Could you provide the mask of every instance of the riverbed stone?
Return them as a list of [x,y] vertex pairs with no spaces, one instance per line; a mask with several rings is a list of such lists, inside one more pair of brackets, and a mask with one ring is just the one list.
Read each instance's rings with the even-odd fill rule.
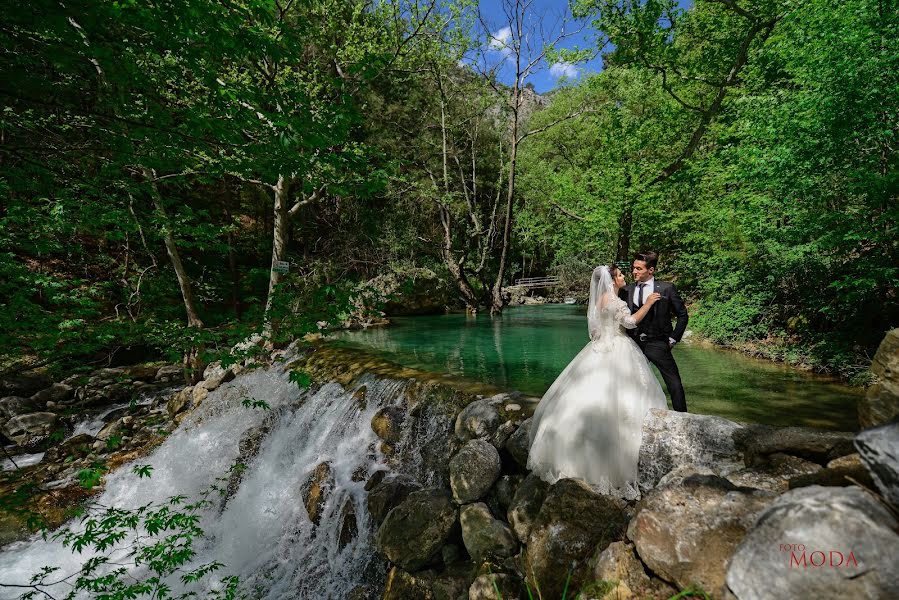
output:
[[474,439],[466,443],[450,461],[450,483],[454,499],[460,504],[466,504],[480,499],[491,487],[500,475],[501,469],[501,463],[499,454],[495,447],[484,440]]
[[376,544],[379,551],[393,563],[409,571],[414,571],[424,566],[440,553],[440,549],[447,541],[457,522],[458,512],[453,505],[451,497],[446,491],[436,488],[431,488],[410,493],[404,501],[390,511],[379,528],[376,537]]
[[573,566],[569,589],[578,589],[589,576],[588,560],[596,551],[604,549],[612,542],[621,538],[627,521],[626,504],[623,500],[598,493],[585,482],[579,479],[563,479],[550,486],[537,519],[529,533],[527,547],[525,551],[525,569],[532,590],[538,584],[544,598],[560,597],[570,570]]
[[734,435],[736,446],[744,452],[746,463],[751,464],[756,461],[764,460],[766,456],[776,453],[782,453],[800,457],[824,465],[831,460],[856,452],[852,444],[854,436],[852,432],[833,431],[804,427],[779,427],[757,424],[747,425]]
[[[774,598],[899,598],[899,572],[896,568],[896,558],[899,554],[899,537],[896,518],[888,509],[859,487],[831,488],[813,486],[792,490],[782,495],[761,513],[755,526],[742,541],[731,558],[726,577],[728,587],[738,600],[764,600]],[[784,549],[782,545],[793,546],[796,550]]]
[[37,392],[31,396],[31,401],[37,406],[45,406],[47,402],[53,402],[57,404],[68,402],[74,396],[74,388],[64,383],[54,383],[51,386]]
[[745,467],[742,452],[735,446],[734,437],[744,426],[721,417],[678,412],[661,409],[651,409],[643,421],[643,437],[639,453],[638,475],[640,491],[646,493],[658,484],[662,477],[677,466],[688,464],[709,468],[723,476]]
[[454,430],[456,435],[461,441],[466,442],[472,439],[484,439],[490,437],[500,424],[500,411],[485,398],[471,403],[462,410],[457,417]]
[[520,424],[516,430],[511,435],[505,443],[505,448],[519,466],[524,470],[527,466],[527,462],[530,444],[529,439],[529,432],[532,419],[528,418]]
[[37,438],[39,438],[49,435],[58,422],[58,415],[48,412],[36,412],[16,416],[6,421],[2,428],[2,433],[8,438],[21,446],[27,445]]
[[739,543],[755,522],[756,516],[775,499],[776,494],[768,491],[737,487],[725,479],[714,475],[697,475],[685,478],[680,484],[659,486],[653,490],[638,504],[636,514],[628,525],[627,536],[634,544],[641,559],[658,576],[682,588],[697,586],[716,597],[723,592],[727,561]]
[[869,387],[864,398],[860,399],[857,405],[859,424],[863,428],[868,428],[886,423],[895,418],[899,413],[899,327],[889,331],[881,343],[872,361],[870,371],[877,377],[877,381]]
[[855,437],[855,445],[859,451],[860,459],[868,470],[881,495],[885,498],[895,507],[899,508],[899,422],[895,422],[863,431]]
[[534,523],[537,519],[550,485],[531,472],[517,488],[507,512],[508,521],[517,538],[522,542],[526,542]]
[[383,440],[389,443],[394,443],[399,441],[402,437],[402,429],[406,416],[405,412],[401,407],[395,406],[388,406],[377,411],[371,420],[371,426],[376,435]]
[[498,557],[502,558],[514,556],[518,551],[518,542],[507,524],[493,517],[487,505],[481,502],[464,505],[460,510],[460,519],[463,541],[466,549],[473,560],[477,564],[488,558]]

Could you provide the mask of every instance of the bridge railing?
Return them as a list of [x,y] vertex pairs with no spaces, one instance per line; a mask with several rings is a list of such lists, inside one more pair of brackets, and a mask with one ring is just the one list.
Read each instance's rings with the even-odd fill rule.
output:
[[561,281],[559,277],[549,276],[547,277],[539,277],[523,278],[515,280],[514,284],[515,286],[530,287],[548,287],[561,284]]

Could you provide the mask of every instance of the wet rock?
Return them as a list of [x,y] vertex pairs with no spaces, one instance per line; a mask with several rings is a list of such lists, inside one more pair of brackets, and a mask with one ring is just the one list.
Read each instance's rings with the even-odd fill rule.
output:
[[410,493],[404,501],[390,511],[378,530],[376,541],[378,550],[391,561],[402,568],[413,571],[424,566],[440,553],[440,549],[447,541],[457,521],[458,514],[449,495],[445,491],[438,489],[428,489]]
[[167,411],[170,418],[174,418],[174,416],[190,408],[193,398],[193,386],[188,386],[173,394],[167,402]]
[[514,556],[518,551],[518,542],[507,524],[494,518],[486,504],[479,502],[463,506],[460,510],[460,520],[462,531],[462,537],[467,551],[475,563],[479,563],[485,559],[497,557],[501,558]]
[[797,457],[781,453],[776,453],[769,456],[763,461],[758,464],[730,474],[726,478],[735,485],[782,492],[790,488],[790,481],[795,478],[815,474],[822,470],[821,466],[816,463]]
[[495,447],[485,441],[476,439],[467,442],[450,461],[450,483],[454,499],[460,504],[470,503],[481,498],[491,487],[500,475],[501,469],[501,463],[499,454]]
[[765,600],[770,598],[899,598],[899,573],[894,562],[899,553],[899,538],[896,518],[882,505],[858,487],[834,488],[806,487],[787,492],[775,500],[759,517],[756,525],[740,543],[729,564],[726,579],[730,591],[740,600]]
[[74,389],[70,386],[62,383],[54,383],[53,385],[37,392],[31,396],[31,402],[38,406],[45,406],[47,402],[53,402],[59,404],[68,402],[73,397]]
[[859,424],[861,428],[868,428],[886,423],[899,415],[899,327],[888,332],[879,347],[872,361],[871,372],[878,378],[877,382],[868,389],[865,397],[858,402],[858,412]]
[[823,465],[832,460],[855,452],[852,443],[854,434],[850,432],[841,432],[802,427],[775,427],[764,425],[753,424],[746,426],[734,435],[736,446],[745,453],[747,465],[775,453],[783,453],[804,458]]
[[698,586],[715,597],[723,591],[726,565],[735,548],[755,522],[757,515],[777,497],[773,492],[737,487],[725,479],[712,475],[694,475],[684,479],[681,484],[660,486],[649,493],[638,505],[636,514],[629,524],[626,535],[635,545],[640,558],[654,573],[682,588]]
[[527,466],[527,462],[529,451],[529,432],[531,421],[530,417],[521,423],[521,424],[505,443],[505,448],[513,458],[518,465],[524,470]]
[[734,434],[743,429],[741,425],[720,417],[656,409],[652,409],[644,420],[642,441],[639,454],[639,486],[642,493],[646,493],[658,484],[660,479],[677,466],[688,464],[710,468],[723,475],[745,468],[742,454],[734,442]]
[[899,508],[899,421],[863,431],[855,437],[855,445],[859,452],[860,458],[867,469],[881,494],[895,507]]
[[0,399],[0,418],[7,420],[13,417],[33,412],[47,405],[40,405],[29,398],[17,396],[7,396]]
[[[513,575],[499,573],[501,574],[493,574],[481,575],[474,580],[468,591],[468,600],[497,600],[497,598],[510,599],[515,599],[520,597],[524,590],[523,582],[520,578]],[[500,592],[497,596],[497,588]]]
[[410,479],[400,476],[386,478],[370,486],[366,485],[368,491],[367,500],[368,510],[375,523],[381,524],[391,510],[403,502],[411,493],[420,489],[418,485]]
[[354,506],[351,500],[347,500],[344,504],[341,509],[338,539],[338,546],[341,550],[351,543],[358,533],[358,525]]
[[587,560],[598,549],[603,549],[613,541],[620,539],[626,524],[626,504],[623,500],[599,494],[580,479],[563,479],[551,486],[528,538],[525,554],[525,567],[531,589],[538,585],[544,598],[559,598],[572,568],[569,589],[578,589],[589,576],[589,569],[586,564]]
[[82,458],[86,456],[94,450],[93,446],[95,442],[95,438],[89,434],[83,433],[71,437],[60,444],[47,450],[44,459],[45,462],[55,462],[65,460],[67,457]]
[[461,441],[466,442],[472,439],[484,439],[490,437],[500,424],[500,417],[499,410],[486,399],[482,399],[471,403],[462,410],[457,417],[455,424],[455,434]]
[[353,400],[362,412],[367,408],[367,400],[366,398],[368,386],[362,385],[353,393]]
[[430,572],[412,574],[398,567],[394,567],[388,572],[381,600],[435,600],[432,590],[432,584],[434,580],[434,574]]
[[16,416],[6,421],[2,428],[2,432],[5,436],[19,445],[24,446],[35,442],[37,438],[42,438],[49,435],[58,422],[57,414],[46,412],[36,412]]
[[106,424],[97,434],[96,439],[105,442],[115,437],[121,437],[124,428],[120,417]]
[[206,368],[203,375],[204,379],[197,385],[209,391],[213,391],[219,387],[224,383],[231,381],[236,377],[233,368],[225,368],[221,367],[220,363],[216,362]]
[[303,484],[301,493],[304,506],[311,522],[318,526],[321,518],[323,509],[327,498],[327,494],[333,487],[333,477],[329,463],[323,462],[318,465]]
[[508,520],[517,538],[523,542],[527,541],[531,529],[539,514],[547,493],[549,485],[534,474],[529,474],[516,490],[507,513]]
[[380,409],[372,418],[371,423],[372,429],[379,438],[389,443],[393,443],[398,442],[402,437],[402,430],[405,419],[405,412],[402,408],[395,406],[391,406]]

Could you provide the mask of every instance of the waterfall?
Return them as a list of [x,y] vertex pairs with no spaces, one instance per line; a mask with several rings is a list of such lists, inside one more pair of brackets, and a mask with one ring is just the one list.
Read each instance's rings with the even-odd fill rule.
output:
[[[407,383],[365,375],[352,390],[332,382],[305,392],[289,381],[289,370],[282,364],[244,374],[217,389],[152,453],[134,463],[153,467],[151,478],[140,478],[128,464],[106,476],[105,489],[96,500],[102,505],[134,509],[149,502],[163,503],[175,495],[196,496],[227,474],[230,467],[241,459],[248,466],[239,481],[232,480],[228,497],[204,510],[200,524],[206,535],[195,543],[198,553],[193,566],[216,561],[226,566],[204,579],[200,588],[215,589],[224,576],[239,575],[242,585],[257,598],[343,598],[358,585],[368,583],[377,590],[383,576],[383,566],[374,551],[375,527],[367,511],[365,482],[374,472],[388,468],[370,424],[378,408],[402,402]],[[0,555],[0,583],[25,583],[44,565],[60,567],[60,574],[74,573],[88,557],[36,536],[7,546]],[[322,482],[324,500],[317,525],[309,518],[301,491],[322,463],[328,463],[329,476]],[[241,439],[256,432],[259,438],[249,456],[241,456]],[[423,483],[434,478],[414,463],[409,474]],[[417,427],[423,437],[434,438],[433,430],[441,424],[423,423]],[[270,409],[249,408],[243,404],[247,398],[268,403]],[[0,588],[2,598],[16,598],[22,590]],[[59,598],[70,590],[64,583],[49,591]],[[353,392],[365,385],[363,399]],[[172,580],[176,592],[182,584]]]

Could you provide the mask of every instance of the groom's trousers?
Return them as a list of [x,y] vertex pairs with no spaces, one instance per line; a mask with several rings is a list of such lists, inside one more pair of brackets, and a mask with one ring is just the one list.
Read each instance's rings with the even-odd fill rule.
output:
[[673,357],[668,341],[664,339],[660,340],[649,340],[642,342],[637,342],[650,362],[657,367],[665,383],[670,395],[673,409],[682,412],[687,412],[687,408],[684,390],[677,365]]

